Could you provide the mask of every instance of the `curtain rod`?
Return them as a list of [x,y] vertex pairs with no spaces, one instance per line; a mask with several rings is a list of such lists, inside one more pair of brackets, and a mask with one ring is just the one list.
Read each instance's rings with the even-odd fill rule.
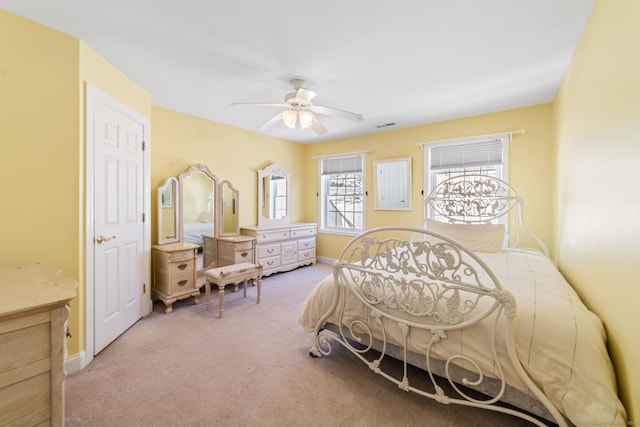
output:
[[331,158],[346,157],[373,152],[373,151],[374,150],[370,149],[368,150],[358,151],[354,152],[342,153],[330,155],[316,156],[312,157],[313,160],[319,160],[327,158]]
[[426,145],[445,141],[450,142],[462,141],[472,139],[489,138],[501,136],[508,135],[511,142],[514,134],[524,134],[526,129],[520,129],[518,130],[507,131],[490,134],[479,135],[475,135],[463,137],[442,139],[423,142],[420,142],[416,144],[422,148]]

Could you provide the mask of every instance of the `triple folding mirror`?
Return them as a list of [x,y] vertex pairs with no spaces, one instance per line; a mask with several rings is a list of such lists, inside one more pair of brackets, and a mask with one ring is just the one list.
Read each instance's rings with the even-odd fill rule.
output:
[[194,164],[176,178],[170,176],[158,189],[158,199],[157,203],[158,245],[181,242],[191,243],[199,246],[196,270],[201,270],[210,264],[211,260],[215,260],[215,239],[219,236],[230,236],[239,234],[239,193],[228,180],[219,182],[217,176],[212,173],[206,165],[200,164]]

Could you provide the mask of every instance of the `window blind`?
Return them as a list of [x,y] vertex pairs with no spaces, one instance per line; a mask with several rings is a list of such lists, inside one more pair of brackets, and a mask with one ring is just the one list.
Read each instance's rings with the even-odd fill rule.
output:
[[503,138],[494,138],[490,140],[470,143],[444,144],[439,144],[429,148],[430,169],[434,170],[484,166],[493,166],[503,164]]
[[362,172],[362,155],[356,155],[354,156],[336,158],[327,158],[322,161],[322,175],[327,175],[345,173],[353,173]]

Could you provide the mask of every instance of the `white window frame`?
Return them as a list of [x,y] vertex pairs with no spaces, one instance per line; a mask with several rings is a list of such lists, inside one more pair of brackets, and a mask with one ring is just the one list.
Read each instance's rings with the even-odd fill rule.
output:
[[[509,155],[509,143],[511,139],[511,132],[491,134],[435,141],[420,144],[424,152],[424,199],[428,196],[438,183],[435,180],[435,169],[432,170],[432,150],[445,147],[449,147],[454,148],[476,144],[486,144],[495,141],[499,141],[502,146],[502,161],[498,166],[494,160],[488,160],[484,163],[476,161],[469,165],[462,164],[448,168],[445,167],[438,170],[443,171],[459,170],[463,173],[484,173],[489,169],[498,167],[499,171],[495,174],[490,174],[508,183],[509,171],[508,163]],[[434,218],[433,213],[428,211],[426,203],[423,203],[423,218]]]
[[[347,153],[313,158],[318,160],[318,181],[319,191],[318,195],[319,199],[319,209],[318,216],[319,232],[325,233],[338,234],[356,235],[362,232],[366,229],[366,198],[367,194],[366,189],[366,152],[357,152],[353,153]],[[359,158],[360,162],[360,171],[354,172],[362,175],[359,195],[360,193],[362,197],[362,212],[361,210],[362,222],[361,227],[356,227],[352,228],[331,226],[327,226],[328,188],[328,184],[326,177],[333,175],[341,175],[339,171],[323,174],[324,167],[326,161],[335,161],[341,159],[347,159],[351,158]],[[343,174],[355,173],[352,171],[346,170]]]

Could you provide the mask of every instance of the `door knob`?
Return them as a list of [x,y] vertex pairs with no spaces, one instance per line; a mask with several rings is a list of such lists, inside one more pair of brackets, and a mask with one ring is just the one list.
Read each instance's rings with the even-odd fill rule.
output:
[[97,244],[101,244],[107,241],[109,241],[114,239],[116,238],[115,234],[114,236],[106,237],[101,235],[96,238],[96,242]]

